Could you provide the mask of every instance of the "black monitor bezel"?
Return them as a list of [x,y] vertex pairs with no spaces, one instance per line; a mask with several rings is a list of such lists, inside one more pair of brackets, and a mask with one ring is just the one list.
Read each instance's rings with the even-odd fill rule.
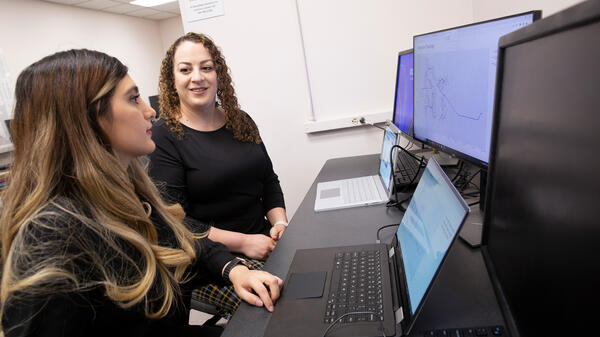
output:
[[[496,88],[502,88],[503,81],[505,52],[508,48],[526,43],[592,23],[600,21],[600,2],[587,1],[569,8],[525,27],[517,31],[507,34],[500,38],[499,43],[496,84]],[[495,171],[496,164],[498,139],[502,94],[502,90],[496,90],[494,97],[492,131],[488,173],[487,177],[488,185],[485,195],[486,210],[483,219],[483,227],[481,243],[482,256],[491,279],[502,311],[506,321],[507,327],[511,335],[520,336],[519,331],[509,305],[504,295],[504,290],[500,281],[497,277],[493,255],[488,249],[490,240],[490,228],[495,210],[493,200],[496,187]]]
[[400,133],[409,137],[413,138],[414,122],[414,83],[413,86],[413,109],[412,113],[411,124],[409,128],[409,132],[407,133],[402,130],[395,124],[396,122],[395,118],[396,116],[396,112],[398,93],[398,83],[400,72],[399,74],[400,68],[400,63],[402,56],[413,53],[413,48],[398,52],[396,73],[396,77],[394,95],[394,101],[392,119],[391,118],[392,123]]
[[[412,137],[417,140],[435,149],[446,153],[482,168],[487,168],[489,164],[489,158],[487,162],[471,156],[462,152],[428,139],[423,139],[414,133],[415,118],[416,116],[414,112],[415,108],[414,104],[415,96],[415,90],[413,90],[413,133]],[[525,15],[532,14],[533,16],[533,23],[541,18],[542,14],[541,10],[533,10],[516,14],[463,25],[430,32],[413,36],[413,47],[415,44],[415,39],[422,36],[468,27],[492,22]],[[413,60],[413,69],[416,69],[416,57]],[[494,125],[492,123],[492,130],[494,129]],[[498,74],[498,68],[495,73]],[[494,117],[492,114],[492,118],[494,121]],[[520,29],[528,28],[527,27],[522,28]]]

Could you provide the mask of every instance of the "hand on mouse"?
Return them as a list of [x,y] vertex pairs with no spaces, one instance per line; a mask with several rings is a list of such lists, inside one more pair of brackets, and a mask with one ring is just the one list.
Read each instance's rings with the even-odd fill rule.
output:
[[274,302],[279,298],[281,289],[283,285],[282,279],[267,272],[259,270],[250,270],[245,266],[240,264],[234,267],[229,274],[229,278],[233,285],[235,291],[241,299],[252,305],[260,307],[264,305],[266,309],[271,313],[274,309]]

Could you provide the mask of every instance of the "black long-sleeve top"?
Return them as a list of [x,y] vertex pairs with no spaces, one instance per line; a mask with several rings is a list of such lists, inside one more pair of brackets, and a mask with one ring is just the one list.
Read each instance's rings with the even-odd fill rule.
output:
[[[224,283],[221,272],[226,263],[234,258],[223,245],[205,238],[200,240],[195,261],[187,270],[194,276],[192,282],[181,284],[181,294],[166,317],[159,319],[150,319],[145,316],[143,308],[140,304],[124,309],[112,302],[105,294],[105,288],[100,284],[75,291],[67,284],[68,280],[54,280],[49,282],[47,288],[56,290],[39,295],[31,292],[27,289],[10,297],[4,307],[2,326],[7,337],[20,336],[126,336],[202,336],[204,328],[200,326],[188,326],[190,291],[199,285],[211,283]],[[125,258],[116,251],[72,214],[63,209],[71,209],[69,201],[63,199],[56,205],[48,206],[36,221],[25,225],[24,241],[26,250],[32,254],[16,262],[24,264],[26,270],[33,268],[40,259],[57,259],[59,266],[73,273],[76,277],[89,283],[103,279],[95,263],[106,263],[124,275],[130,273],[141,261],[139,253],[125,242],[119,242],[119,248],[126,252],[130,259]],[[152,219],[157,229],[160,245],[176,247],[177,243],[174,234],[159,217],[153,214]],[[45,245],[47,249],[57,253],[51,256],[41,254],[40,245]],[[150,295],[159,293],[155,286],[150,291]],[[93,257],[105,257],[100,261],[92,261]],[[98,254],[89,254],[90,249]]]
[[160,120],[153,125],[152,138],[156,145],[156,149],[150,156],[150,175],[164,190],[171,201],[181,203],[184,207],[187,215],[205,223],[211,223],[217,228],[249,234],[268,233],[270,226],[265,219],[266,212],[277,207],[285,207],[284,200],[278,177],[275,173],[270,159],[263,143],[242,142],[233,138],[233,133],[224,126],[217,130],[209,132],[198,131],[182,125],[185,134],[183,138],[170,131],[164,120]]

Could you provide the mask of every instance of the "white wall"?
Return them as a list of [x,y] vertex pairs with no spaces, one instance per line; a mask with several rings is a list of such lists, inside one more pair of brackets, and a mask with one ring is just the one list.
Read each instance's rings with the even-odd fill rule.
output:
[[118,58],[130,68],[130,74],[139,87],[142,94],[146,97],[157,93],[159,68],[163,53],[162,36],[170,36],[170,31],[175,30],[167,23],[162,25],[167,32],[161,32],[157,21],[119,15],[38,1],[24,0],[1,0],[0,5],[0,47],[4,52],[5,59],[14,81],[24,68],[45,56],[61,50],[73,48],[83,48],[99,50]]
[[[311,184],[326,160],[332,158],[380,152],[382,132],[374,127],[353,128],[306,135],[303,126],[310,109],[308,88],[295,0],[229,0],[224,2],[225,15],[190,23],[184,21],[184,30],[205,33],[212,37],[222,49],[229,65],[242,108],[256,120],[281,182],[285,195],[289,215],[293,215]],[[472,1],[461,1],[455,6],[443,5],[444,11],[426,10],[433,8],[437,1],[423,1],[419,8],[420,17],[407,12],[398,13],[397,20],[409,20],[405,23],[398,24],[402,32],[395,40],[398,45],[397,51],[411,47],[411,34],[441,28],[441,24],[459,24],[472,19]],[[360,97],[361,93],[359,87],[371,85],[385,92],[387,99],[384,104],[391,114],[393,103],[394,76],[396,55],[391,53],[388,64],[391,74],[381,83],[369,83],[360,75],[370,60],[362,60],[357,64],[349,65],[349,71],[356,71],[357,76],[351,77],[350,88],[354,84],[357,90],[347,90],[344,97]],[[323,58],[330,60],[342,62],[345,48],[354,43],[366,56],[369,48],[377,49],[377,39],[369,39],[369,33],[353,40],[349,38],[342,47],[335,41],[329,41],[330,45],[322,49]],[[330,20],[302,21],[303,27],[310,27],[309,38],[314,39],[320,30],[325,31],[340,18],[330,12]],[[311,55],[318,55],[318,44],[312,44]],[[376,17],[370,17],[365,20],[373,24],[377,23]],[[327,88],[322,88],[318,94],[327,95]],[[387,15],[388,25],[393,26],[392,17]],[[361,15],[355,5],[353,15]],[[378,2],[371,2],[371,7],[377,7]],[[370,103],[363,96],[363,103]],[[343,20],[352,20],[350,16]]]
[[[167,19],[159,22],[31,0],[0,0],[0,47],[4,52],[8,67],[14,79],[23,68],[44,56],[59,50],[70,48],[87,48],[101,50],[119,58],[130,67],[132,76],[139,85],[144,96],[156,95],[160,62],[168,46],[185,31],[197,31],[210,35],[223,50],[230,67],[242,108],[251,114],[260,127],[261,133],[282,183],[290,217],[294,213],[321,167],[330,158],[375,153],[380,150],[382,134],[380,130],[370,127],[353,128],[308,135],[304,133],[303,125],[310,110],[309,97],[295,0],[224,0],[225,15],[182,25],[179,18]],[[411,48],[411,35],[535,9],[542,9],[545,17],[580,1],[576,0],[464,0],[453,2],[442,0],[425,0],[417,2],[403,1],[409,9],[395,17],[387,13],[383,19],[389,27],[392,18],[396,18],[399,33],[395,40],[399,50]],[[371,39],[367,29],[377,23],[378,5],[391,2],[367,2],[355,0],[350,4],[367,3],[375,7],[364,13],[355,11],[340,19],[331,13],[329,20],[302,22],[312,43],[320,31],[328,31],[328,25],[339,21],[352,22],[352,16],[371,15],[360,19],[368,24],[363,35],[356,37],[359,50],[371,48],[379,51],[377,43],[388,43],[376,38]],[[324,59],[338,58],[354,44],[351,38],[341,44],[331,41],[330,45],[311,43],[313,62],[320,62],[313,57],[323,53]],[[392,109],[394,80],[391,74],[380,78],[378,90],[387,93],[379,98],[376,107]],[[298,0],[301,6],[315,6],[321,2],[315,0]],[[349,90],[348,97],[360,97],[360,91]],[[357,105],[369,105],[369,99],[358,98]],[[351,80],[361,86],[361,75]],[[389,68],[393,71],[395,56],[391,57]],[[327,96],[327,86],[318,93]]]
[[173,18],[162,20],[158,23],[160,33],[162,57],[164,57],[164,55],[172,43],[178,38],[184,34],[183,26],[182,22],[181,17],[178,16]]
[[497,0],[493,1],[487,0],[473,0],[473,5],[474,21],[481,21],[504,16],[515,14],[532,10],[542,10],[542,18],[549,16],[559,11],[576,4],[582,2],[582,0]]

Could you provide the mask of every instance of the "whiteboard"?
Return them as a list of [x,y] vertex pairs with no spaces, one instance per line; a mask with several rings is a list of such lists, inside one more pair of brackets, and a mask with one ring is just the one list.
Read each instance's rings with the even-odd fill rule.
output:
[[386,0],[296,0],[312,101],[315,121],[331,120],[365,114],[388,113],[391,120],[393,110],[397,55],[400,51],[412,48],[412,38],[415,35],[473,22],[473,0],[455,0],[451,1],[437,0],[402,1]]

